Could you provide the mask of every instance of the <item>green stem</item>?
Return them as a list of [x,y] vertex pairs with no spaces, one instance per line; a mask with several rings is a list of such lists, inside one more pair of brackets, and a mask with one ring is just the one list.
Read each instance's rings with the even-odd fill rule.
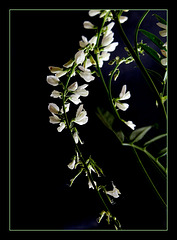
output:
[[139,58],[138,52],[137,45],[138,32],[141,24],[146,16],[150,10],[147,10],[147,12],[146,10],[138,23],[136,27],[135,34],[134,42],[135,50],[136,53]]
[[157,165],[159,169],[160,167],[160,169],[163,173],[164,174],[166,175],[166,170],[160,162],[149,152],[144,148],[142,148],[136,145],[127,143],[124,143],[121,145],[126,146],[132,147],[139,150],[143,152],[152,160],[153,160],[153,161],[156,165],[156,167]]
[[166,203],[165,202],[155,186],[152,180],[146,170],[137,152],[133,146],[133,149],[141,166],[148,179],[153,187],[158,196],[164,205],[167,207]]
[[127,47],[129,51],[134,59],[136,63],[144,77],[150,88],[154,94],[158,102],[160,107],[165,115],[166,119],[167,118],[166,111],[164,106],[161,100],[161,99],[160,95],[153,81],[148,73],[146,69],[142,63],[134,50],[125,33],[120,23],[117,15],[115,11],[113,11],[113,13],[114,19],[120,34],[122,39]]

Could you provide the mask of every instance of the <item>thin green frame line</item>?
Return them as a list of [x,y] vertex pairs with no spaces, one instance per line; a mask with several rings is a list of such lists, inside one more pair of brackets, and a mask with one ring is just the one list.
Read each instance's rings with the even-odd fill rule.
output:
[[[113,232],[117,230],[105,229],[100,229],[102,230],[96,229],[46,229],[11,229],[11,12],[14,11],[83,11],[83,10],[87,11],[91,9],[9,9],[9,231],[20,231],[18,232],[27,231],[31,231],[38,232],[36,231],[42,232],[40,231],[47,232],[45,231],[52,232],[52,231],[56,232],[61,231],[59,232],[70,231],[109,231]],[[118,231],[123,232],[139,231],[141,232],[146,231],[155,231],[164,232],[168,231],[168,216],[167,214],[166,225],[167,225],[166,229],[124,229]],[[153,11],[166,11],[167,13],[167,23],[168,21],[168,9],[150,9]],[[167,184],[166,188],[167,192],[167,210],[168,208],[168,173],[167,176]],[[168,123],[167,125],[167,139],[168,137]],[[167,83],[167,94],[168,92],[168,81]],[[137,9],[130,9],[128,10],[136,10],[137,12]],[[168,103],[167,105],[167,114],[168,112]],[[167,149],[168,147],[168,138],[167,140]],[[148,10],[146,9],[138,9],[139,10]],[[167,75],[168,73],[168,66],[167,68]],[[167,152],[167,158],[168,156],[168,150]],[[167,162],[167,168],[168,166],[168,160]],[[167,39],[168,41],[168,37],[167,35]]]

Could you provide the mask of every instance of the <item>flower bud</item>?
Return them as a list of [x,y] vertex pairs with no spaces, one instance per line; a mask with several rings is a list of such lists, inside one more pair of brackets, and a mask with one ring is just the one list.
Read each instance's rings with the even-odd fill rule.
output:
[[54,103],[49,103],[48,108],[49,111],[53,114],[58,114],[59,111],[59,107]]
[[49,76],[47,76],[47,80],[48,84],[52,85],[53,86],[57,86],[58,85],[60,80],[55,76],[51,75]]
[[91,22],[87,21],[86,20],[83,24],[84,28],[87,29],[95,29],[95,27]]

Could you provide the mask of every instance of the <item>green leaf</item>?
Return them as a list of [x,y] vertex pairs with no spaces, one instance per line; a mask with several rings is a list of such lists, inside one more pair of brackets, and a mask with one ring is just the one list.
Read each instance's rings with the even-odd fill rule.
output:
[[163,148],[158,154],[158,158],[160,158],[166,155],[167,153],[167,147]]
[[157,19],[160,23],[167,25],[167,22],[162,18],[158,15],[157,14],[153,14]]
[[165,44],[157,37],[157,36],[145,30],[142,29],[138,30],[142,33],[147,37],[157,46],[161,49],[167,50],[166,49],[163,45]]
[[129,138],[132,143],[140,141],[145,135],[152,127],[153,126],[146,126],[148,127],[143,127],[135,130],[131,133]]
[[161,66],[161,59],[162,59],[160,55],[161,54],[158,54],[155,50],[148,46],[144,44],[140,44],[141,46],[147,54],[149,54],[153,59],[159,63],[160,63]]
[[148,141],[143,145],[146,146],[147,146],[152,143],[162,138],[167,136],[167,134],[164,134],[157,136]]
[[160,74],[155,71],[150,69],[146,69],[151,76],[156,79],[162,83],[163,82],[163,78]]
[[103,109],[97,108],[97,111],[99,112],[96,113],[99,118],[108,129],[112,130],[112,126],[114,121],[114,116],[108,111],[104,111]]
[[115,132],[115,133],[120,142],[123,143],[124,141],[124,135],[122,131],[121,130],[117,132]]

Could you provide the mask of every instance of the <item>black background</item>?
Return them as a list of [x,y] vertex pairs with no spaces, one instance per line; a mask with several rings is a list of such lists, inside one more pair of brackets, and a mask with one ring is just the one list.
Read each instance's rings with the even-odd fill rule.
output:
[[[11,114],[11,218],[11,229],[95,229],[110,228],[104,222],[98,225],[95,220],[102,208],[93,190],[88,189],[86,177],[82,176],[76,180],[72,188],[68,187],[69,180],[74,176],[74,172],[66,168],[74,151],[67,132],[58,133],[54,125],[49,124],[48,118],[50,114],[47,108],[49,102],[55,101],[49,97],[54,88],[46,83],[46,76],[50,74],[47,66],[62,66],[72,56],[77,52],[79,41],[82,35],[92,37],[92,30],[84,30],[82,24],[84,20],[97,21],[96,17],[92,20],[88,15],[88,11],[65,11],[11,10],[10,46],[11,72],[10,84]],[[107,109],[108,105],[100,80],[96,78],[88,87],[90,93],[88,98],[82,99],[89,116],[89,123],[78,128],[81,139],[86,143],[83,147],[86,157],[91,155],[104,171],[106,176],[105,182],[109,183],[112,179],[122,194],[113,207],[115,214],[121,222],[123,229],[166,229],[166,210],[161,204],[142,171],[131,151],[125,148],[121,148],[112,134],[102,124],[95,115],[96,107],[101,106]],[[159,122],[161,127],[157,132],[164,131],[164,123],[156,113],[156,109],[152,95],[139,71],[134,63],[130,65],[122,65],[120,77],[115,84],[113,94],[117,97],[123,84],[127,84],[132,96],[129,101],[130,107],[127,112],[122,114],[127,120],[131,120],[139,127]],[[123,26],[132,44],[134,30],[139,19],[144,11],[131,11],[125,14],[130,18]],[[156,13],[166,19],[166,11],[151,11],[143,23],[141,27],[158,35],[159,27],[155,25],[157,21],[152,14]],[[142,59],[146,67],[165,73],[164,69],[145,55]],[[115,29],[115,38],[120,43],[111,59],[117,55],[124,56],[123,44],[119,36],[117,37]],[[153,176],[156,180],[160,190],[164,189],[164,182],[159,181],[160,178],[155,171]],[[84,84],[84,80],[77,77],[78,82]],[[107,75],[107,70],[103,70],[103,74]],[[144,36],[144,42],[149,41]],[[149,46],[155,46],[148,42]],[[165,42],[164,38],[159,37]]]

